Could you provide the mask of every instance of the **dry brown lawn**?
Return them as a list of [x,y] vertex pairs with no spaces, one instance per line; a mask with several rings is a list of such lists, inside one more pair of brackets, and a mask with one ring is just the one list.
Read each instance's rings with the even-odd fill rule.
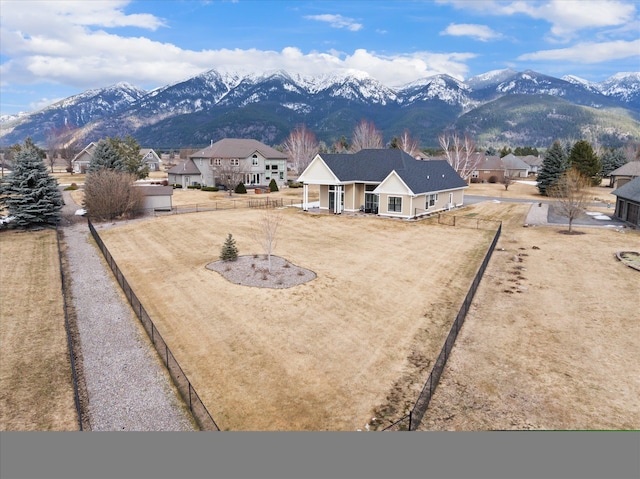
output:
[[0,400],[0,430],[78,430],[78,420],[74,402],[72,378],[65,326],[60,273],[55,231],[46,230],[35,232],[7,231],[0,233],[0,273],[2,288],[0,296]]
[[[541,195],[535,185],[526,184],[515,182],[509,186],[508,190],[505,190],[504,185],[497,183],[493,184],[489,183],[472,183],[465,191],[465,195],[471,195],[484,196],[508,199],[510,198],[527,199],[534,201],[547,201],[551,198]],[[609,203],[614,206],[616,201],[616,196],[612,194],[615,189],[604,186],[588,187],[589,198],[595,202]],[[605,180],[605,184],[608,184],[608,180]]]
[[[316,273],[317,279],[285,290],[235,285],[204,266],[217,259],[228,232],[233,234],[241,255],[263,253],[251,237],[263,211],[243,209],[161,217],[101,230],[102,237],[220,428],[233,430],[362,430],[375,414],[382,413],[385,424],[402,416],[411,407],[421,389],[494,232],[363,217],[307,214],[286,208],[274,254]],[[372,428],[380,427],[379,419]]]
[[[440,383],[422,423],[422,430],[603,429],[640,429],[640,273],[622,264],[613,256],[620,250],[640,251],[640,232],[628,230],[623,234],[607,228],[576,227],[583,235],[571,236],[558,233],[564,226],[522,227],[529,205],[483,203],[464,210],[482,215],[504,214],[503,208],[510,208],[511,219],[505,223],[505,228],[446,367]],[[513,261],[518,254],[521,261]]]

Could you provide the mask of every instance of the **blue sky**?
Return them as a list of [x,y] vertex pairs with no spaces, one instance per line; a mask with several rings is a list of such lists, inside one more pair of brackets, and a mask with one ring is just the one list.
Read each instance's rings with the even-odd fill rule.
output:
[[551,1],[420,0],[411,1],[357,0],[328,1],[322,0],[164,0],[160,1],[0,0],[0,115],[34,110],[83,91],[125,81],[147,90],[185,79],[211,69],[249,73],[279,69],[310,76],[357,70],[365,72],[388,86],[397,86],[435,74],[445,73],[461,80],[492,70],[510,68],[520,71],[530,69],[557,77],[569,74],[599,82],[618,72],[640,71],[640,4],[636,1],[557,0]]

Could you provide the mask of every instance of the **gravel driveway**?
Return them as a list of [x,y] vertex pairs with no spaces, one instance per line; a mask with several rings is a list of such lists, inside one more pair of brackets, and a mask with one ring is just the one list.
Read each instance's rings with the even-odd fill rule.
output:
[[82,368],[88,401],[88,416],[91,430],[98,431],[133,430],[142,431],[182,431],[194,429],[194,423],[188,410],[173,387],[170,377],[157,355],[149,339],[116,282],[92,239],[85,218],[73,215],[78,208],[68,193],[64,192],[63,226],[64,240],[66,244],[72,295],[75,309]]

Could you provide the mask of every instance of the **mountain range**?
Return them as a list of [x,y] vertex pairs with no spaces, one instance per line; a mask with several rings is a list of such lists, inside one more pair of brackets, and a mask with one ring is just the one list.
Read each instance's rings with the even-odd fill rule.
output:
[[197,148],[226,137],[253,138],[271,145],[281,144],[296,126],[304,123],[319,139],[329,145],[344,136],[348,141],[355,126],[363,119],[374,122],[387,143],[406,129],[424,147],[436,147],[438,134],[446,130],[469,132],[481,146],[525,146],[548,147],[554,139],[584,139],[615,148],[627,142],[640,140],[640,72],[619,73],[598,84],[573,76],[556,78],[529,70],[521,72],[507,69],[493,71],[461,81],[447,75],[431,76],[397,88],[390,88],[364,73],[336,75],[309,78],[280,71],[248,75],[208,71],[186,80],[148,91],[123,83],[83,92],[35,112],[0,118],[0,146],[21,142],[29,135],[38,145],[46,146],[53,132],[68,131],[68,140],[81,145],[109,136],[133,135],[142,146],[160,149]]

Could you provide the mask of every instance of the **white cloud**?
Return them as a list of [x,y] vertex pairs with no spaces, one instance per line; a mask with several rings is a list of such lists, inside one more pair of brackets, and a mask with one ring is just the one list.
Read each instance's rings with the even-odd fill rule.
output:
[[354,21],[356,20],[337,14],[322,14],[320,15],[310,15],[303,17],[306,19],[320,21],[329,23],[332,28],[345,28],[351,31],[359,31],[364,26],[361,24]]
[[[391,54],[382,55],[365,49],[358,49],[352,52],[314,51],[304,53],[296,47],[286,47],[280,51],[251,49],[187,50],[170,43],[158,42],[145,37],[127,37],[105,30],[107,25],[134,25],[155,28],[162,25],[161,20],[145,15],[126,15],[121,11],[126,2],[58,2],[46,1],[26,10],[16,6],[25,2],[3,2],[3,21],[0,27],[0,40],[2,52],[8,59],[0,67],[0,75],[4,87],[45,83],[69,85],[79,89],[95,88],[122,81],[126,81],[143,88],[153,88],[181,80],[213,68],[242,73],[280,69],[310,76],[349,70],[361,70],[388,85],[400,85],[432,74],[445,73],[462,80],[468,70],[466,61],[475,56],[468,53],[434,53],[423,51],[395,55]],[[350,19],[338,16],[322,16],[322,21],[343,22],[343,28],[361,28]]]
[[540,51],[521,55],[517,60],[530,61],[546,60],[557,61],[568,61],[576,63],[583,63],[587,64],[598,63],[605,61],[616,60],[633,57],[640,57],[640,40],[630,41],[624,41],[623,40],[599,43],[587,42],[579,43],[573,46],[565,48]]
[[485,42],[491,40],[496,40],[502,38],[502,34],[496,32],[486,25],[470,24],[456,24],[452,23],[444,30],[439,35],[462,36],[468,36],[480,41]]
[[438,0],[438,3],[445,3],[453,5],[456,9],[474,10],[490,16],[509,16],[517,14],[523,14],[535,19],[545,21],[551,24],[550,39],[558,41],[567,41],[575,37],[580,30],[615,27],[622,26],[637,20],[635,2],[612,0],[592,0],[588,1],[580,0],[522,1],[507,2],[487,0],[470,1],[464,0]]

